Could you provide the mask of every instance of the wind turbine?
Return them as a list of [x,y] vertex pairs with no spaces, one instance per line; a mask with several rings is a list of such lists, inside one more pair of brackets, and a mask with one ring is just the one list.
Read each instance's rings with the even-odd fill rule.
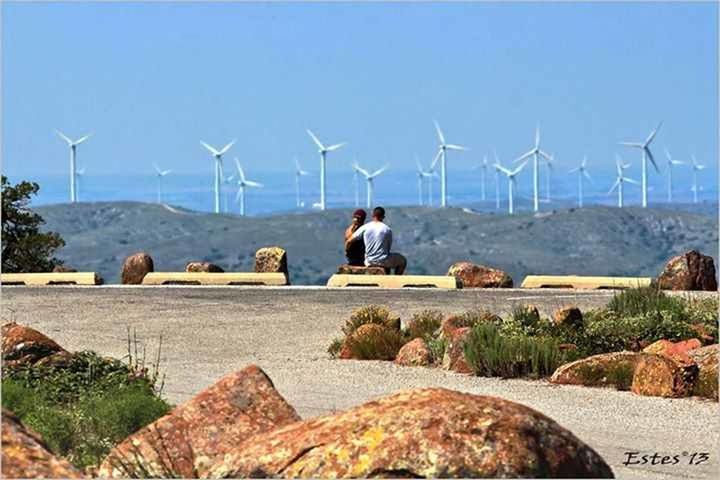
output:
[[432,168],[426,171],[422,169],[420,163],[416,161],[418,168],[418,174],[422,177],[427,179],[428,187],[428,206],[432,207],[433,203],[433,179],[438,177],[437,173],[432,169]]
[[554,170],[553,161],[554,163],[554,155],[550,154],[547,158],[543,157],[545,160],[547,171],[545,179],[546,196],[545,201],[550,203],[551,197],[551,175]]
[[238,181],[237,183],[239,187],[236,196],[236,202],[239,201],[240,203],[240,215],[243,216],[245,215],[245,187],[252,187],[261,188],[264,186],[262,184],[254,181],[247,180],[239,160],[235,157],[235,161],[238,173]]
[[345,142],[333,145],[327,147],[323,145],[315,135],[307,128],[307,132],[317,146],[321,157],[320,180],[320,209],[324,211],[326,208],[326,155],[327,153],[338,149],[345,145]]
[[418,191],[418,205],[421,206],[423,205],[423,194],[422,196],[423,188],[422,189],[425,173],[422,168],[419,162],[416,157],[417,172],[416,172]]
[[309,175],[309,172],[302,169],[296,157],[295,160],[295,172],[296,194],[296,207],[299,208],[301,207],[301,177]]
[[228,151],[236,141],[235,139],[219,150],[218,150],[202,141],[200,142],[213,156],[215,160],[214,195],[214,210],[216,214],[220,213],[220,195],[222,171],[222,155]]
[[673,159],[670,153],[667,148],[665,148],[666,158],[667,156],[668,178],[668,203],[672,203],[672,191],[673,193],[672,176],[673,166],[677,165],[681,165],[685,164],[685,162],[678,160]]
[[156,172],[156,176],[158,180],[157,191],[157,201],[159,204],[162,203],[162,181],[165,176],[172,172],[172,170],[161,170],[157,164],[153,162],[152,164]]
[[540,149],[540,136],[539,125],[536,129],[535,141],[535,145],[532,149],[514,161],[516,162],[520,162],[533,156],[533,209],[536,213],[539,209],[539,157],[541,156],[551,162],[551,157],[545,152]]
[[356,164],[354,164],[354,168],[360,173],[364,176],[367,182],[367,208],[370,209],[372,204],[373,194],[373,180],[387,169],[389,165],[386,165],[372,173],[370,173]]
[[692,164],[691,162],[693,173],[693,185],[692,189],[693,191],[693,203],[698,203],[698,191],[697,172],[704,169],[705,167],[704,165],[698,164],[694,155],[691,155]]
[[474,169],[480,169],[481,175],[481,200],[484,201],[486,200],[486,182],[487,170],[488,166],[487,155],[484,155],[481,163],[472,168]]
[[612,186],[608,193],[608,195],[612,193],[615,189],[618,189],[618,207],[623,209],[624,197],[624,183],[627,182],[632,184],[639,185],[639,182],[630,178],[624,176],[623,171],[628,168],[631,164],[623,164],[619,156],[616,155],[616,161],[617,175],[615,183]]
[[513,196],[514,190],[517,186],[516,181],[516,177],[526,165],[528,161],[524,161],[524,162],[512,171],[507,169],[499,164],[495,164],[495,168],[503,173],[507,176],[508,180],[508,196],[509,214],[513,215],[514,211],[514,201]]
[[446,143],[445,138],[436,120],[435,125],[438,137],[440,142],[438,148],[438,152],[431,165],[431,171],[434,170],[437,161],[440,160],[441,174],[440,172],[441,180],[441,207],[447,207],[447,181],[446,160],[447,150],[465,151],[469,149],[459,145],[450,144]]
[[495,150],[493,150],[494,157],[495,161],[494,168],[495,166],[495,191],[496,209],[499,210],[500,208],[500,184],[499,177],[500,171],[499,167],[502,166],[500,161]]
[[580,166],[571,170],[567,173],[578,173],[578,206],[583,208],[583,177],[587,178],[592,183],[592,179],[587,171],[587,160],[586,156],[584,156]]
[[644,143],[632,142],[620,142],[621,145],[641,149],[642,153],[642,164],[641,162],[642,175],[641,179],[642,183],[642,207],[647,208],[647,195],[648,191],[647,180],[647,159],[649,158],[655,169],[659,173],[660,171],[650,150],[649,146],[655,137],[663,122],[661,120],[657,126],[650,134],[647,138]]
[[76,179],[77,174],[76,161],[76,147],[88,139],[93,134],[88,134],[74,141],[58,130],[55,132],[67,143],[70,148],[70,199],[71,203],[77,202]]

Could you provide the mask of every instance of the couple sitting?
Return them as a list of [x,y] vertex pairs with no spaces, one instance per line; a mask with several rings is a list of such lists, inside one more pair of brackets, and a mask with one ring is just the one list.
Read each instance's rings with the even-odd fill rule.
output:
[[404,273],[407,262],[403,255],[390,252],[392,244],[392,231],[383,221],[385,217],[385,210],[381,207],[376,207],[372,213],[372,221],[365,223],[366,213],[362,208],[354,211],[351,225],[345,230],[345,248],[348,264],[352,266],[383,266],[388,274],[393,268],[395,274],[400,275]]

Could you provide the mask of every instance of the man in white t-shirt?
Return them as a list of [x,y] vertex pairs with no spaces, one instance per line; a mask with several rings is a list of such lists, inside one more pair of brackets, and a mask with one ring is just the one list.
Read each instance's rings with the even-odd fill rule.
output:
[[383,221],[385,217],[385,210],[381,207],[377,207],[373,210],[372,217],[372,221],[365,224],[359,227],[346,242],[346,248],[355,241],[362,239],[365,245],[365,266],[381,266],[387,269],[394,269],[396,275],[400,275],[404,273],[407,263],[406,259],[403,255],[391,252],[392,242],[392,231]]

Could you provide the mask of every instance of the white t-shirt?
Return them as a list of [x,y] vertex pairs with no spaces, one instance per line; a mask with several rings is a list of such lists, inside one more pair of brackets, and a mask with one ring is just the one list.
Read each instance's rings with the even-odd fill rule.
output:
[[385,223],[378,221],[371,221],[358,228],[352,235],[352,239],[360,238],[361,234],[365,245],[365,266],[376,265],[382,265],[388,258],[392,244],[392,231]]

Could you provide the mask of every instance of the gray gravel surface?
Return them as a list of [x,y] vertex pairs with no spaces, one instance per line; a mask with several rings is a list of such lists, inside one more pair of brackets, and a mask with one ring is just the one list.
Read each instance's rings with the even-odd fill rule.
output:
[[[694,399],[667,399],[643,397],[613,390],[551,385],[543,381],[506,380],[463,376],[436,369],[399,367],[387,362],[330,361],[325,351],[332,338],[339,336],[342,323],[353,308],[371,303],[387,304],[404,318],[421,309],[437,308],[449,313],[479,306],[501,313],[520,303],[533,303],[547,314],[560,305],[572,303],[584,308],[604,305],[613,294],[606,291],[532,290],[462,290],[458,291],[298,288],[178,287],[4,287],[2,292],[2,321],[15,320],[41,330],[70,350],[90,349],[119,358],[127,354],[127,327],[137,332],[138,339],[146,346],[149,358],[155,354],[160,335],[163,339],[161,370],[166,373],[165,394],[172,403],[184,401],[225,374],[255,362],[269,374],[279,391],[305,418],[344,409],[401,389],[436,386],[485,395],[493,395],[528,405],[548,415],[597,450],[609,462],[618,478],[718,478],[718,403]],[[679,465],[624,466],[625,453],[631,450],[645,454],[680,455]],[[692,466],[682,452],[709,452],[708,462]]]

